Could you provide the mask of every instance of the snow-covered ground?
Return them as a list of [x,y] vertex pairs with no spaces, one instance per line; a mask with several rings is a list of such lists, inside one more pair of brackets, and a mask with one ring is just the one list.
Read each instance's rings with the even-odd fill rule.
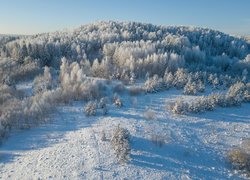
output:
[[[118,108],[109,104],[109,113],[105,116],[99,115],[92,117],[85,117],[83,110],[83,102],[76,102],[58,108],[50,117],[51,122],[32,129],[13,132],[0,148],[0,179],[121,179],[239,179],[244,178],[232,170],[225,157],[227,151],[234,146],[240,146],[242,140],[250,137],[250,104],[244,104],[240,107],[234,108],[219,108],[214,111],[196,115],[174,115],[166,109],[166,105],[178,97],[182,96],[181,91],[173,90],[169,90],[161,93],[141,95],[137,96],[129,96],[125,94],[121,96],[124,102],[124,107]],[[127,164],[119,164],[115,156],[109,140],[114,129],[118,125],[128,129],[131,134],[131,161]],[[165,141],[165,144],[161,147],[154,144],[152,140],[156,135]],[[156,118],[152,119],[145,118],[145,113],[148,109],[155,114]],[[102,141],[103,131],[107,137],[107,141]],[[19,86],[24,89],[29,86]],[[189,96],[183,96],[184,98],[189,99]]]

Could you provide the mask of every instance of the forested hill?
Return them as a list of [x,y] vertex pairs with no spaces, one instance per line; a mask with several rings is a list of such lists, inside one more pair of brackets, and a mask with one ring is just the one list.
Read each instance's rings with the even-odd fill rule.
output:
[[174,71],[179,67],[192,64],[199,64],[199,67],[209,66],[214,68],[218,68],[225,71],[229,69],[234,63],[245,59],[248,53],[248,43],[243,39],[228,35],[221,32],[205,28],[189,27],[182,26],[178,27],[172,26],[158,26],[150,24],[131,22],[119,22],[109,21],[107,22],[98,22],[82,26],[73,30],[53,32],[17,38],[18,37],[8,38],[1,38],[0,45],[0,54],[1,58],[9,58],[14,59],[21,63],[25,63],[36,60],[42,65],[52,66],[58,69],[62,57],[66,57],[69,61],[86,62],[93,64],[94,60],[100,62],[105,61],[114,65],[116,69],[124,68],[137,74],[137,76],[144,75],[148,68],[155,69],[153,73],[163,71],[167,66],[169,70]]

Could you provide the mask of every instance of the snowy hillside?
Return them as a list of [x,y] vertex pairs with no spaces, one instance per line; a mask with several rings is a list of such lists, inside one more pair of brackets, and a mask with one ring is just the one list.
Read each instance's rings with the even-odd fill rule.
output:
[[247,179],[250,175],[250,80],[250,63],[249,44],[246,40],[209,29],[192,27],[167,27],[141,23],[108,21],[85,25],[70,31],[61,31],[30,36],[0,38],[0,179],[168,179]]

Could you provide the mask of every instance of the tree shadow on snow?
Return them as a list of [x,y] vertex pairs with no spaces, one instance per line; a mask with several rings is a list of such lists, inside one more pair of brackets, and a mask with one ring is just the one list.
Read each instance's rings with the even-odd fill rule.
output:
[[246,104],[242,104],[241,106],[231,107],[222,108],[220,107],[217,108],[213,111],[208,111],[203,113],[197,114],[189,114],[186,116],[193,118],[191,117],[201,118],[213,121],[219,122],[223,122],[242,123],[249,123],[250,119],[249,108],[250,110],[250,103]]
[[14,161],[14,159],[20,156],[20,155],[13,153],[15,152],[10,152],[0,151],[0,165],[2,163],[6,163]]
[[183,145],[179,144],[171,143],[166,144],[161,147],[157,146],[150,140],[136,137],[132,137],[132,144],[131,163],[136,166],[143,168],[148,168],[156,170],[164,171],[173,172],[177,174],[180,173],[180,170],[188,170],[190,174],[194,174],[201,178],[205,177],[210,178],[224,178],[228,177],[226,172],[221,171],[217,171],[225,164],[224,159],[220,155],[216,153],[211,150],[205,148],[203,149],[192,149],[187,145]]

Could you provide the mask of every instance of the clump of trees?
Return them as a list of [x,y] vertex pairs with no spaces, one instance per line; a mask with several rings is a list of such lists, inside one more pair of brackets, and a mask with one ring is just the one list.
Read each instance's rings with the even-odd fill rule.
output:
[[93,101],[91,101],[87,102],[87,103],[84,108],[85,115],[88,116],[95,116],[97,113],[98,108],[101,111],[102,115],[106,115],[108,112],[108,105],[107,107],[108,99],[104,97],[103,98],[102,97],[98,103],[97,100]]
[[33,85],[33,89],[34,93],[38,93],[43,92],[49,90],[51,90],[52,89],[54,85],[53,84],[53,80],[51,75],[50,70],[46,65],[44,69],[44,74],[36,77],[34,80]]
[[3,58],[2,60],[0,56],[0,83],[9,85],[13,85],[21,81],[28,80],[32,79],[40,73],[41,73],[41,71],[39,63],[35,61],[28,61],[27,63],[21,64],[17,61],[13,59],[7,58]]
[[[16,90],[15,85],[16,84],[10,85],[6,83],[0,85],[0,133],[1,137],[5,137],[12,128],[29,128],[38,124],[46,120],[46,116],[55,109],[56,105],[69,102],[73,100],[84,100],[88,101],[97,99],[102,97],[104,93],[104,85],[97,81],[87,78],[83,75],[82,70],[77,63],[68,64],[67,60],[63,59],[59,77],[60,79],[60,85],[54,85],[54,81],[52,77],[51,73],[48,67],[44,67],[44,74],[38,76],[34,79],[33,86],[34,93],[33,96],[25,97],[23,92]],[[103,99],[102,103],[101,108],[104,114],[108,113],[107,112],[107,107]],[[96,109],[92,107],[86,111],[88,115],[93,115]]]
[[145,81],[144,86],[144,90],[149,93],[154,93],[160,91],[163,87],[163,82],[162,78],[159,78],[158,75],[155,75],[151,78],[149,78]]
[[153,77],[146,76],[146,80],[143,87],[143,90],[148,93],[153,93],[172,88],[181,89],[183,89],[183,94],[188,95],[197,95],[197,94],[205,92],[205,87],[208,86],[212,87],[213,90],[225,90],[238,81],[240,81],[244,82],[243,80],[248,78],[239,76],[234,77],[226,74],[226,75],[221,74],[219,75],[216,73],[209,73],[205,71],[194,71],[194,72],[187,69],[182,68],[178,68],[176,72],[172,73],[166,68],[165,72],[163,77],[159,77],[156,73]]
[[121,79],[129,83],[134,82],[136,78],[144,78],[148,72],[150,77],[156,74],[160,77],[163,77],[166,68],[173,73],[179,68],[187,67],[191,69],[200,70],[206,69],[212,72],[229,72],[233,70],[241,73],[243,69],[249,70],[249,66],[248,45],[245,39],[230,36],[221,32],[202,28],[157,26],[150,24],[130,22],[119,22],[110,21],[95,23],[83,26],[72,31],[59,31],[52,33],[45,33],[33,36],[27,36],[12,38],[0,38],[0,58],[10,58],[22,65],[30,61],[36,62],[43,66],[51,66],[59,70],[61,58],[65,57],[71,62],[80,62],[86,71],[86,74],[96,77],[100,77],[108,79]]
[[83,100],[87,101],[100,98],[104,96],[105,86],[102,82],[97,80],[93,78],[87,77],[85,73],[84,74],[84,69],[76,62],[69,64],[66,58],[62,58],[62,63],[60,67],[60,74],[59,78],[64,98],[65,96],[65,101],[70,100]]
[[250,100],[250,86],[249,84],[245,84],[241,82],[236,82],[238,83],[233,84],[225,94],[214,94],[200,97],[193,101],[188,103],[184,101],[179,99],[175,101],[175,102],[171,107],[171,109],[174,113],[179,114],[184,114],[188,112],[193,113],[199,113],[207,111],[211,111],[215,109],[217,107],[225,107],[238,106],[242,104],[244,102],[249,102]]
[[1,98],[7,95],[8,99],[3,101],[0,105],[0,122],[1,126],[0,133],[2,138],[8,134],[11,129],[16,128],[29,128],[36,125],[40,124],[46,120],[46,116],[55,109],[56,97],[60,92],[57,90],[46,91],[42,93],[39,93],[33,96],[27,97],[19,96],[19,92],[14,92],[11,88],[7,88],[10,89],[4,93],[6,95],[0,94]]

